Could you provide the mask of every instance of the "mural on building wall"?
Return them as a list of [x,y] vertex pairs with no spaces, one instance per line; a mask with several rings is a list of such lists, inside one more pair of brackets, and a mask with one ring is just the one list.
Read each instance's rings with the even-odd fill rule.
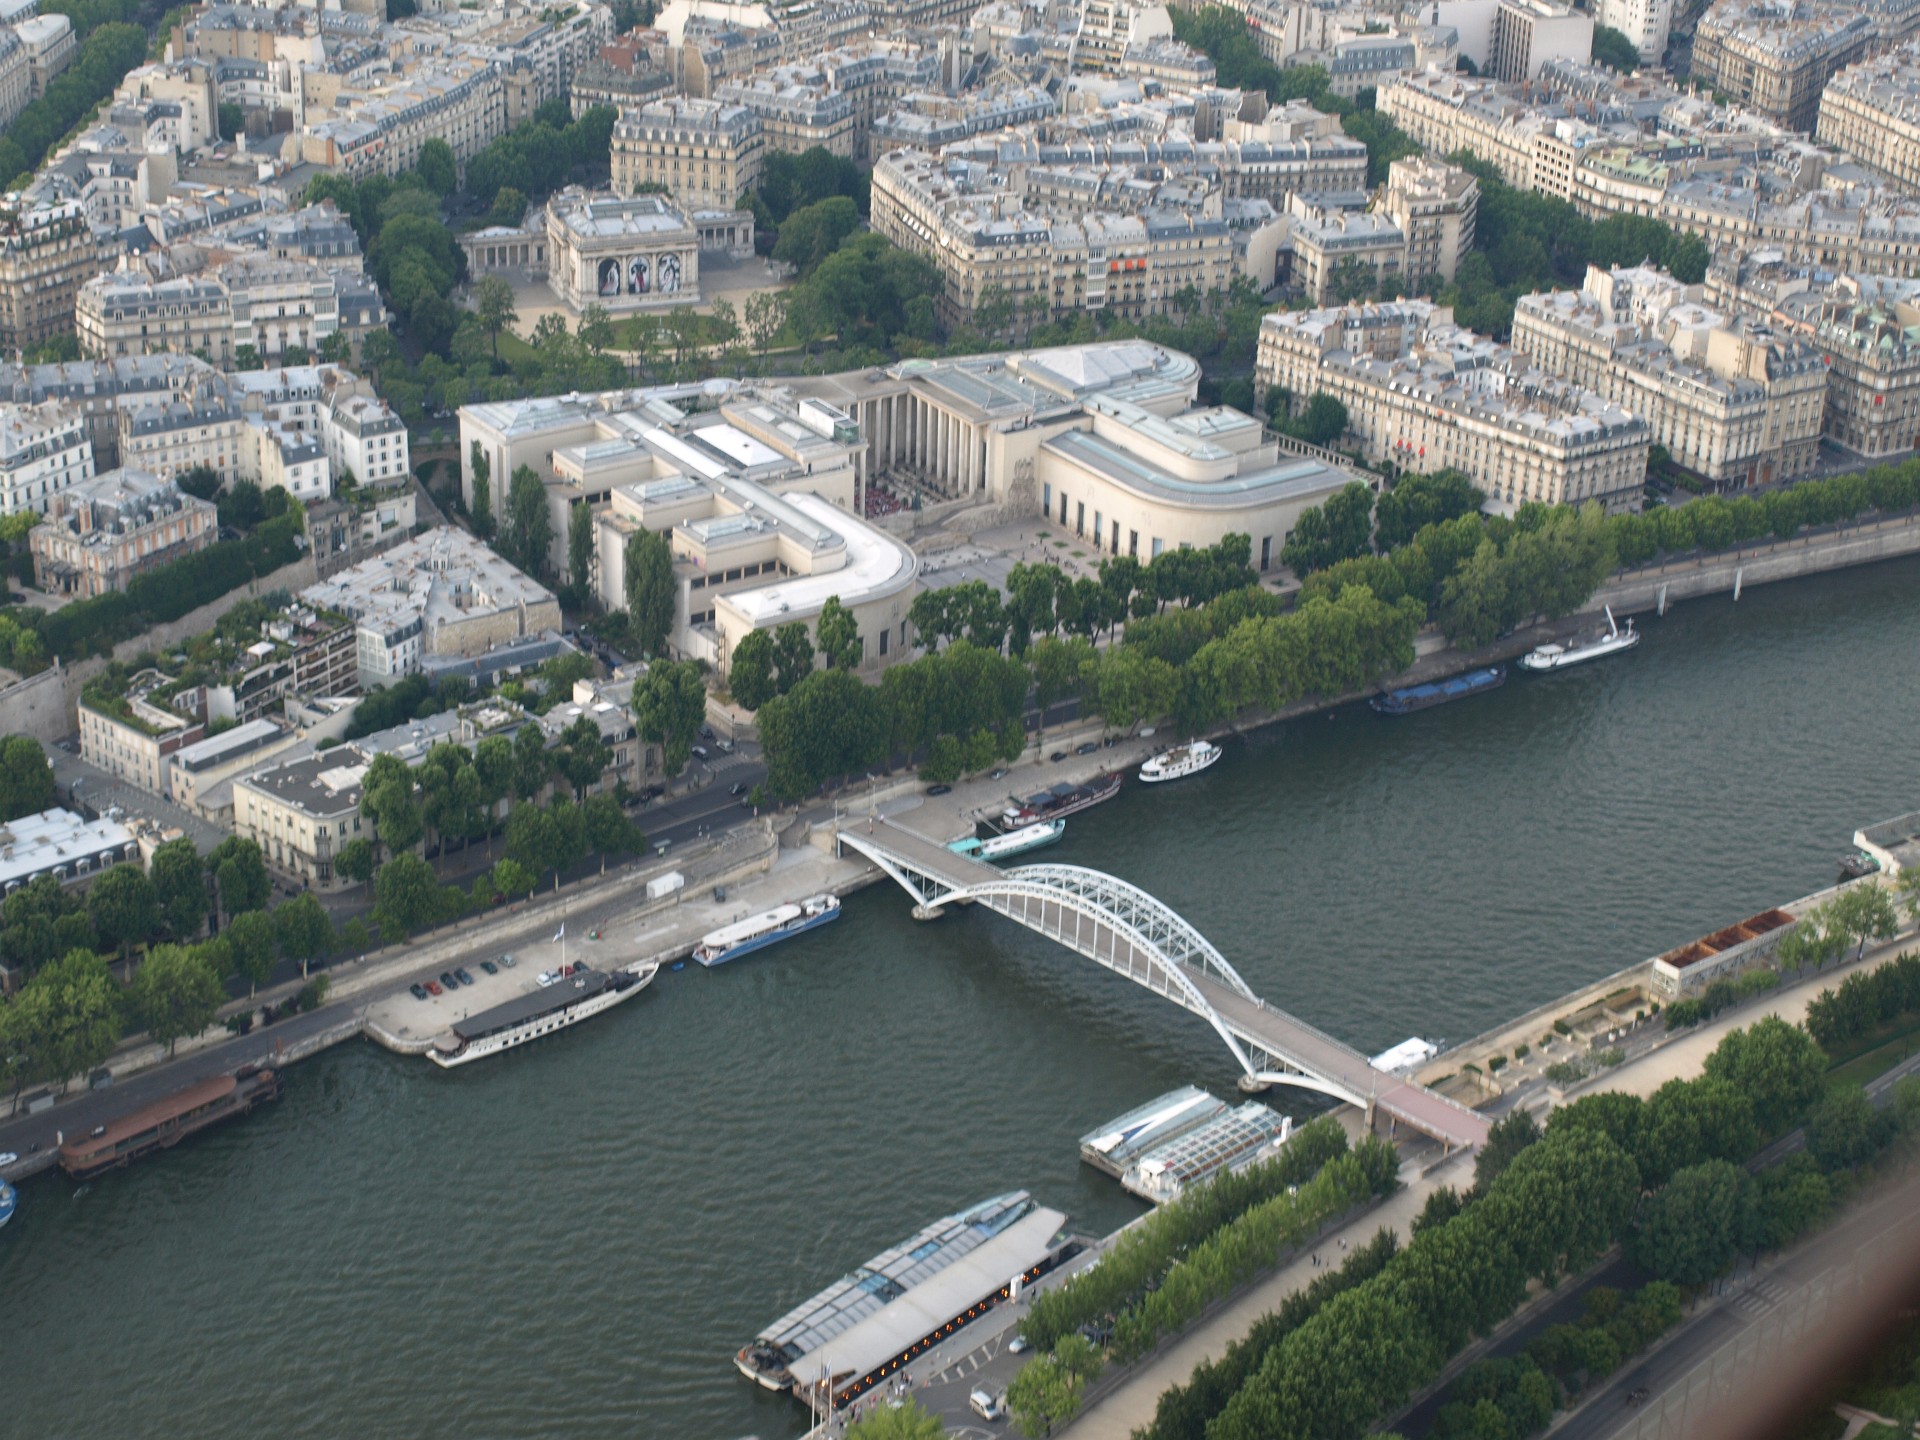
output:
[[673,293],[679,291],[681,279],[681,262],[678,254],[666,254],[658,260],[657,287],[662,293]]
[[649,293],[651,286],[650,260],[646,257],[635,256],[627,264],[627,293],[631,295],[643,295]]
[[621,289],[621,267],[618,259],[607,259],[599,262],[597,287],[598,295],[605,297],[619,296]]

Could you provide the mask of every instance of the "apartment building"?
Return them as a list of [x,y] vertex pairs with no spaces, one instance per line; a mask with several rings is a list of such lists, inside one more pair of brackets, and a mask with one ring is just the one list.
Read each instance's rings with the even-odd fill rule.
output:
[[1543,66],[1552,60],[1586,61],[1591,58],[1594,16],[1548,0],[1500,0],[1493,24],[1491,73],[1500,80],[1514,82],[1531,81],[1538,77]]
[[1673,0],[1599,0],[1594,10],[1597,23],[1619,31],[1633,44],[1643,65],[1654,66],[1661,65],[1668,43],[1673,15]]
[[78,41],[69,18],[59,14],[36,14],[17,23],[11,27],[27,54],[31,99],[43,98],[53,81],[70,66],[78,50]]
[[1533,368],[1511,350],[1453,324],[1451,311],[1427,301],[1407,301],[1267,315],[1262,321],[1255,375],[1260,392],[1282,386],[1302,408],[1315,393],[1327,393],[1347,406],[1350,431],[1370,457],[1422,472],[1456,467],[1491,495],[1509,504],[1598,502],[1614,510],[1638,508],[1651,434],[1645,421],[1591,390]]
[[1819,100],[1817,139],[1836,148],[1910,192],[1920,187],[1920,42],[1911,42],[1889,52],[1850,67],[1828,82]]
[[0,198],[0,355],[11,355],[73,330],[75,296],[82,285],[108,264],[115,247],[111,236],[96,232],[88,223],[83,205],[71,200],[45,202],[27,196]]
[[496,60],[478,55],[433,54],[418,60],[392,84],[378,84],[379,78],[368,72],[365,86],[352,86],[330,69],[307,69],[300,75],[301,103],[307,122],[287,139],[287,157],[336,170],[358,181],[376,172],[394,176],[414,168],[427,139],[444,139],[461,165],[509,128],[504,69]]
[[759,117],[745,106],[712,100],[678,98],[652,102],[623,115],[614,128],[611,144],[611,184],[617,195],[634,195],[642,185],[658,185],[687,211],[733,209],[741,197],[757,186],[762,169],[765,140]]
[[31,93],[27,50],[11,27],[0,26],[0,128],[9,125],[34,97]]
[[172,482],[138,469],[115,469],[81,481],[52,497],[45,522],[29,534],[36,584],[47,593],[86,598],[124,589],[136,575],[210,547],[216,539],[217,513],[215,505],[180,492]]
[[1030,302],[1041,302],[1045,316],[1102,308],[1137,319],[1167,312],[1188,285],[1203,294],[1226,287],[1241,268],[1240,251],[1218,201],[1184,210],[1148,191],[1141,211],[1126,214],[1109,208],[1123,197],[1095,185],[1087,202],[1030,205],[1012,188],[1005,168],[953,165],[919,150],[895,150],[879,158],[873,173],[871,225],[893,243],[930,257],[940,269],[945,283],[936,304],[948,325],[969,323],[984,296],[1010,296],[1016,315],[1031,315]]
[[86,418],[95,466],[104,468],[119,465],[119,418],[121,410],[186,398],[218,373],[195,356],[167,354],[22,366],[0,366],[0,404],[34,404],[55,400]]
[[345,883],[333,868],[338,852],[355,839],[377,839],[374,823],[360,815],[361,787],[369,764],[358,753],[342,747],[290,760],[235,778],[232,788],[234,834],[259,843],[264,859],[274,870],[318,891],[330,891]]
[[1812,132],[1818,119],[1822,95],[1832,76],[1866,55],[1880,40],[1907,32],[1920,14],[1913,0],[1895,0],[1877,13],[1831,0],[1720,0],[1697,21],[1694,31],[1691,79],[1754,109],[1790,129]]
[[1654,442],[1668,449],[1674,462],[1725,492],[1804,476],[1815,467],[1827,394],[1827,363],[1814,347],[1746,317],[1729,318],[1699,303],[1700,289],[1683,285],[1665,272],[1648,267],[1590,268],[1582,290],[1535,293],[1516,301],[1512,345],[1537,365],[1613,400],[1647,422]]
[[173,682],[156,671],[146,670],[132,678],[124,694],[115,697],[90,688],[82,694],[77,710],[81,757],[90,764],[152,795],[166,796],[168,771],[172,754],[204,737],[205,723],[147,698]]
[[58,495],[96,473],[88,421],[80,411],[62,402],[50,401],[0,406],[0,515],[28,511],[47,512]]

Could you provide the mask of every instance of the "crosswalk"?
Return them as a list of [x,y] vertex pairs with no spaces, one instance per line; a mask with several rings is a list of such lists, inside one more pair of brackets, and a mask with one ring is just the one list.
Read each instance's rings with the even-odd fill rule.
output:
[[1732,1302],[1735,1309],[1752,1319],[1759,1319],[1773,1310],[1787,1295],[1787,1288],[1776,1280],[1769,1278],[1759,1278],[1743,1290]]

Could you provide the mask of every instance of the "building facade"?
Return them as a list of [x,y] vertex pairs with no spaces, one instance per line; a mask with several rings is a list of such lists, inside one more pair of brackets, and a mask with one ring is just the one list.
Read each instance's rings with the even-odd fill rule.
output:
[[558,298],[577,314],[588,304],[598,304],[615,313],[699,303],[699,234],[685,214],[663,197],[650,194],[621,198],[616,194],[569,191],[552,198],[547,207],[548,282]]
[[658,186],[685,210],[730,210],[760,182],[765,141],[758,115],[743,106],[712,100],[678,98],[652,102],[622,114],[611,139],[612,188],[618,195],[633,196],[644,186]]
[[217,507],[180,491],[172,484],[142,470],[122,469],[98,474],[53,496],[45,523],[34,528],[29,537],[37,585],[45,592],[85,598],[125,589],[134,576],[212,546],[217,534]]

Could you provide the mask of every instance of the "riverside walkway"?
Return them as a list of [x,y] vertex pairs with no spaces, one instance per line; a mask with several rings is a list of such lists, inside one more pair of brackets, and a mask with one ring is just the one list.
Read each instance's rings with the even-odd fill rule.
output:
[[1370,1122],[1377,1113],[1439,1141],[1449,1149],[1479,1146],[1491,1126],[1487,1118],[1418,1084],[1375,1070],[1363,1054],[1259,998],[1206,938],[1165,904],[1123,880],[1085,867],[1041,864],[1003,870],[955,852],[893,821],[877,816],[865,821],[843,821],[836,835],[840,846],[868,858],[917,899],[916,914],[930,919],[952,904],[977,903],[1068,948],[1207,1020],[1227,1045],[1242,1070],[1245,1089],[1284,1084],[1318,1091],[1365,1108]]

